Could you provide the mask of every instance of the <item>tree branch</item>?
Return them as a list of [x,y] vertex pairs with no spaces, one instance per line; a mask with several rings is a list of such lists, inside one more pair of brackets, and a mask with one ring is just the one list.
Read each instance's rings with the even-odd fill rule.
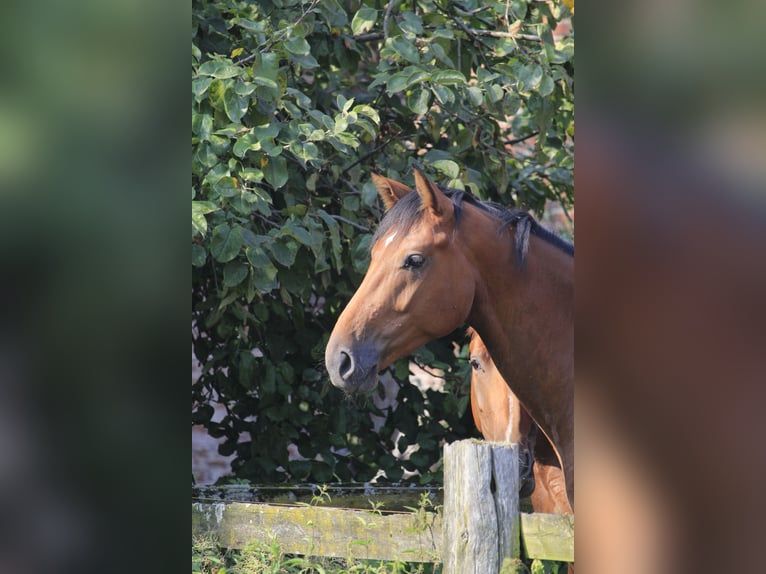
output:
[[519,143],[536,136],[539,135],[539,131],[533,131],[533,132],[525,136],[509,140],[505,140],[503,143],[507,145],[513,145]]
[[338,215],[331,214],[330,216],[335,219],[341,222],[349,225],[361,231],[368,232],[371,230],[364,226]]
[[369,32],[371,33],[361,34],[357,36],[351,36],[352,39],[358,42],[366,42],[380,40],[385,37],[383,33],[377,32]]
[[478,36],[485,36],[495,38],[500,38],[519,39],[537,42],[541,42],[541,38],[536,35],[505,32],[492,30],[474,29],[461,26],[466,33]]
[[385,140],[385,141],[375,148],[369,152],[359,158],[343,169],[341,173],[347,173],[351,169],[360,163],[364,161],[387,146],[394,138],[394,136],[391,136]]
[[384,17],[383,24],[383,38],[386,39],[388,38],[388,25],[391,13],[395,0],[389,0]]

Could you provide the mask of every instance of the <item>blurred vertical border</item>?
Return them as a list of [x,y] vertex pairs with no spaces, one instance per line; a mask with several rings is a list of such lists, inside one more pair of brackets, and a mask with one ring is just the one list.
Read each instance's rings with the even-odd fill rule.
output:
[[[578,2],[576,195],[578,204],[577,303],[577,563],[588,572],[750,572],[764,569],[760,548],[766,477],[766,437],[764,203],[766,142],[764,12],[762,2]],[[0,247],[2,314],[0,325],[0,502],[5,527],[0,547],[0,572],[170,571],[188,563],[188,491],[179,488],[188,476],[189,444],[187,402],[189,309],[188,222],[188,43],[190,5],[173,2],[11,2],[4,5],[0,29]]]
[[0,543],[0,572],[175,571],[188,566],[188,419],[189,256],[188,251],[188,43],[191,7],[187,2],[110,1],[18,2],[5,2],[0,27],[0,249],[0,397],[0,504],[4,534]]
[[766,7],[759,2],[645,1],[578,3],[577,93],[575,187],[578,208],[576,360],[577,566],[588,572],[741,572],[765,570],[761,547],[766,477],[766,267],[763,253],[766,242],[766,40],[762,30]]

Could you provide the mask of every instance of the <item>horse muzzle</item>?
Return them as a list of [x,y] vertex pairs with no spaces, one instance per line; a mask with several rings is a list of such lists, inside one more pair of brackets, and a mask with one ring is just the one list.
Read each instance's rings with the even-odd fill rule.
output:
[[346,345],[333,343],[332,337],[326,348],[325,357],[326,365],[332,384],[345,392],[350,394],[369,393],[375,388],[377,380],[379,352],[371,345]]

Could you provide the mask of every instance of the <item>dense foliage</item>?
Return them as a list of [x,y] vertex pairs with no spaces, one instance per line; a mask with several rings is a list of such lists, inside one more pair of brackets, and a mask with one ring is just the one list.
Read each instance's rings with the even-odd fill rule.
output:
[[[368,480],[383,468],[390,479],[400,479],[404,470],[420,472],[423,480],[432,480],[442,441],[467,436],[473,427],[465,416],[468,405],[465,356],[455,358],[451,337],[435,342],[418,353],[420,363],[447,371],[446,392],[422,391],[407,383],[408,363],[403,360],[393,368],[400,385],[397,406],[380,412],[371,404],[352,404],[330,385],[321,363],[328,333],[366,271],[371,234],[383,210],[369,177],[371,169],[412,185],[410,162],[416,158],[439,184],[469,189],[482,198],[526,207],[539,213],[548,199],[573,205],[573,33],[554,38],[553,29],[572,13],[562,3],[516,0],[502,2],[285,0],[264,1],[194,0],[192,28],[192,227],[193,351],[203,365],[201,378],[192,385],[193,423],[204,424],[213,436],[226,438],[220,452],[237,455],[232,466],[237,476],[259,482],[292,481]],[[404,462],[391,452],[417,443],[420,449]],[[212,419],[215,400],[225,405],[228,413],[221,421]],[[371,412],[386,417],[380,434],[373,431]],[[303,460],[289,460],[287,445],[295,444]],[[394,428],[404,433],[395,443]]]

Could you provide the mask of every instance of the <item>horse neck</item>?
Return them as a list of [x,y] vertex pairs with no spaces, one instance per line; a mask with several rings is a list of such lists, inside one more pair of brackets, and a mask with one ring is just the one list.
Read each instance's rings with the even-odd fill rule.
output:
[[514,265],[513,242],[508,233],[497,235],[496,226],[478,220],[470,229],[482,230],[466,241],[467,256],[476,266],[476,292],[468,322],[478,331],[502,375],[531,415],[555,444],[562,430],[555,422],[572,418],[573,360],[573,258],[541,238],[530,235],[525,269],[520,270]]

